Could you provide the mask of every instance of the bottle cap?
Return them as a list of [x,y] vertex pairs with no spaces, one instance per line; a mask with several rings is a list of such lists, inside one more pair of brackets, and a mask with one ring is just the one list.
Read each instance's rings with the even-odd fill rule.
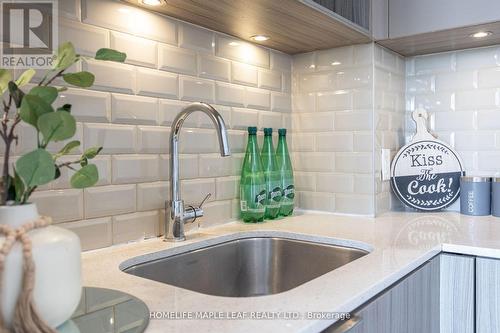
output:
[[285,136],[287,131],[285,128],[280,128],[278,131],[279,135],[281,136]]
[[257,132],[257,127],[248,127],[248,133],[251,134],[255,135]]
[[264,128],[263,131],[264,131],[264,135],[268,136],[272,135],[272,133],[273,129],[271,128]]

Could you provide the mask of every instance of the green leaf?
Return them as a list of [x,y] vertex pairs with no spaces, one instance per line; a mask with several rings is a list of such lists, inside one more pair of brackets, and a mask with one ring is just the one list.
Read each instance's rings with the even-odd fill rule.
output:
[[100,152],[103,148],[104,147],[92,147],[86,150],[85,151],[82,156],[83,157],[88,159],[92,159],[96,157]]
[[70,113],[71,111],[72,105],[70,104],[64,104],[64,105],[58,108],[57,111],[64,111]]
[[38,122],[38,118],[44,114],[54,112],[53,108],[44,100],[38,96],[32,95],[26,95],[22,100],[20,111],[20,116],[23,121],[37,128]]
[[37,127],[43,135],[45,145],[51,141],[60,141],[68,139],[73,137],[76,131],[76,122],[74,118],[70,113],[63,111],[59,111],[55,112],[49,113],[43,115],[38,118]]
[[8,70],[4,69],[0,69],[0,90],[2,94],[7,90],[9,81],[11,81],[12,77],[11,72]]
[[25,71],[24,71],[15,82],[19,88],[29,83],[33,77],[36,73],[37,72],[33,69],[29,69]]
[[95,164],[90,164],[83,167],[74,174],[71,178],[70,182],[72,187],[75,188],[80,189],[92,186],[96,184],[98,180],[98,170]]
[[50,105],[51,104],[55,101],[58,95],[58,91],[55,87],[43,86],[36,86],[29,91],[28,95],[38,96]]
[[63,74],[63,77],[64,81],[70,84],[75,86],[87,88],[92,86],[95,80],[95,78],[93,74],[89,72],[85,71],[80,72]]
[[21,104],[25,94],[24,93],[23,91],[19,89],[15,82],[10,81],[8,84],[9,92],[12,97],[17,108],[20,108]]
[[65,42],[59,46],[53,68],[60,71],[66,69],[78,60],[74,47],[71,42]]
[[21,202],[22,200],[22,198],[25,192],[25,185],[23,181],[15,169],[14,170],[14,178],[13,183],[15,190],[15,201],[17,202]]
[[97,51],[95,58],[97,60],[101,60],[119,62],[124,62],[126,59],[126,54],[112,49],[106,48],[102,48]]
[[37,186],[46,184],[53,180],[55,176],[55,166],[51,154],[45,150],[40,148],[38,149],[26,154],[17,160],[16,167],[17,172],[27,188],[31,188]]
[[67,143],[55,156],[55,158],[58,158],[64,155],[70,154],[73,150],[79,146],[80,146],[80,141],[75,140]]

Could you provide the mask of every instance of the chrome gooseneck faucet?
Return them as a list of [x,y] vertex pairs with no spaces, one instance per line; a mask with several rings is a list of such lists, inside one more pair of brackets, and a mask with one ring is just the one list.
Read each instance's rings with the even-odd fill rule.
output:
[[212,121],[216,129],[220,150],[221,157],[231,156],[227,136],[227,132],[225,123],[221,115],[209,104],[196,102],[191,104],[186,107],[177,115],[172,124],[170,138],[170,204],[165,206],[167,214],[170,207],[170,213],[165,219],[165,241],[185,241],[184,224],[192,222],[197,218],[203,216],[202,204],[212,195],[209,193],[198,207],[189,206],[186,210],[184,207],[184,203],[180,196],[179,171],[179,149],[178,145],[180,132],[185,119],[193,112],[200,111],[206,114]]

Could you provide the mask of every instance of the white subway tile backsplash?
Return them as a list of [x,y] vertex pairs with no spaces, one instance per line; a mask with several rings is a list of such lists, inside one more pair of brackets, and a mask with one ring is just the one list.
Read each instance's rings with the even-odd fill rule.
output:
[[268,50],[246,42],[228,36],[218,35],[216,37],[216,55],[225,58],[227,58],[248,64],[261,67],[269,68],[270,58]]
[[172,46],[160,44],[159,47],[159,69],[161,70],[178,73],[196,75],[197,73],[197,57],[196,52],[186,49],[182,49]]
[[329,131],[333,130],[334,126],[334,119],[335,115],[331,112],[324,112],[320,113],[305,113],[293,115],[293,129],[302,132],[320,132]]
[[354,176],[351,174],[318,173],[316,176],[316,190],[320,192],[341,193],[350,193],[354,191]]
[[159,232],[159,223],[160,219],[158,210],[153,212],[139,212],[125,215],[115,216],[112,218],[113,234],[113,244],[118,244],[130,241],[135,241],[158,236]]
[[265,69],[259,69],[258,74],[258,84],[259,88],[281,91],[282,85],[282,77],[281,72],[267,70]]
[[136,77],[137,75],[137,94],[146,96],[166,98],[178,98],[179,94],[179,84],[178,75],[145,68],[137,68]]
[[146,39],[137,37],[122,33],[111,31],[110,45],[112,49],[118,50],[127,54],[126,62],[136,65],[155,68],[157,67],[157,58],[158,54],[156,42]]
[[135,92],[135,73],[134,68],[130,65],[111,62],[107,62],[92,60],[84,60],[82,66],[84,71],[89,71],[95,75],[95,81],[92,89],[116,92],[128,93],[130,94]]
[[437,112],[432,115],[434,119],[432,128],[438,131],[459,129],[462,130],[470,130],[474,129],[474,124],[475,112],[467,112],[455,111],[453,112]]
[[486,47],[483,48],[464,50],[456,52],[456,70],[460,71],[465,70],[477,69],[479,68],[500,66],[500,51],[498,47]]
[[204,153],[212,153],[219,152],[219,147],[215,130],[211,129],[184,129],[182,135],[182,139],[180,143],[180,152],[185,154]]
[[61,20],[61,16],[71,19],[76,20],[80,20],[81,15],[81,11],[80,0],[68,0],[62,2],[58,4],[58,8],[59,14],[60,15],[59,20]]
[[169,153],[169,146],[170,128],[166,128],[151,126],[138,126],[137,131],[137,152],[142,153],[151,153],[155,154],[160,153]]
[[112,94],[111,100],[112,116],[112,120],[114,123],[135,124],[157,124],[158,120],[158,107],[159,109],[158,99],[154,98],[116,94]]
[[291,112],[291,98],[289,94],[273,92],[272,94],[271,92],[271,109],[272,111],[285,112]]
[[72,104],[71,113],[75,117],[77,121],[94,122],[109,122],[111,119],[111,94],[104,92],[100,92],[88,90],[69,88],[69,89],[59,94],[58,99],[55,101],[57,105]]
[[252,108],[264,110],[269,110],[271,106],[270,97],[270,93],[268,90],[246,87],[245,90],[245,107]]
[[282,71],[287,72],[291,72],[292,62],[292,58],[290,55],[283,53],[277,51],[271,50],[270,57],[270,68],[274,70]]
[[112,230],[111,217],[104,217],[106,218],[91,219],[59,224],[58,226],[66,228],[74,232],[79,236],[82,248],[83,251],[107,247],[112,245]]
[[337,212],[349,214],[362,214],[369,215],[373,214],[374,208],[374,201],[373,195],[353,194],[337,194],[335,199],[336,209]]
[[[37,205],[40,214],[52,217],[54,223],[78,220],[82,219],[84,217],[83,202],[83,191],[78,189],[64,189],[66,190],[37,191],[31,196],[31,200]],[[57,210],[53,208],[57,206]]]
[[353,61],[353,55],[354,55],[352,46],[348,46],[344,47],[340,47],[332,49],[326,50],[318,51],[316,55],[316,70],[336,70],[343,67],[352,65]]
[[180,99],[188,101],[201,101],[209,103],[214,103],[214,98],[215,86],[213,81],[209,80],[182,76],[180,79]]
[[329,193],[313,192],[300,192],[299,200],[300,206],[305,209],[326,211],[329,212],[335,212],[336,210],[335,196]]
[[448,72],[454,70],[455,64],[454,57],[453,53],[440,53],[442,54],[437,54],[418,57],[415,58],[415,74],[422,74],[438,72]]
[[59,24],[59,43],[70,41],[74,43],[75,51],[81,55],[94,56],[99,49],[109,47],[109,32],[104,29],[98,28],[71,20],[60,19]]
[[179,23],[179,46],[185,48],[195,50],[206,53],[213,54],[215,46],[214,36],[214,32],[195,26],[188,24],[183,23]]
[[137,183],[150,182],[159,180],[159,159],[157,155],[118,155],[112,157],[112,180],[113,184],[122,184]]
[[316,174],[312,172],[294,172],[294,177],[295,187],[297,191],[315,191],[316,187]]
[[336,153],[335,158],[335,172],[356,173],[371,173],[373,166],[373,159],[371,153]]
[[250,126],[257,126],[259,117],[259,112],[255,110],[252,110],[240,108],[233,108],[232,117],[232,128],[237,129],[241,129],[246,130]]
[[333,154],[322,153],[310,152],[303,152],[299,153],[294,153],[293,160],[294,158],[294,165],[295,169],[299,171],[330,172],[334,171],[335,165],[335,159]]
[[477,126],[479,130],[498,130],[500,127],[500,110],[482,110],[477,112]]
[[256,67],[243,63],[239,63],[233,61],[231,67],[231,78],[232,82],[252,86],[257,86],[258,82],[258,72]]
[[167,18],[167,17],[137,8],[118,2],[107,0],[82,0],[82,21],[86,23],[104,27],[163,42],[173,44],[177,44],[177,27],[173,20]]
[[213,195],[208,199],[207,198],[207,203],[213,201],[215,198],[216,189],[215,184],[215,179],[210,178],[208,179],[181,180],[181,190],[183,194],[183,199],[187,205],[199,205],[209,192]]
[[469,111],[474,110],[491,108],[500,107],[499,97],[500,89],[482,89],[478,90],[470,90],[457,92],[455,95],[455,109],[460,110]]
[[98,146],[103,147],[102,153],[105,154],[134,153],[136,148],[136,130],[135,126],[127,125],[101,124],[96,124],[88,123],[84,125],[84,148],[87,149],[91,147]]
[[469,89],[473,89],[477,87],[476,72],[474,71],[465,71],[463,72],[458,72],[444,73],[436,76],[435,83],[435,88],[437,91],[464,90]]
[[263,111],[259,112],[258,123],[258,128],[262,128],[269,127],[275,129],[283,127],[282,115],[280,113]]
[[371,130],[373,123],[372,115],[370,112],[346,111],[347,112],[341,111],[343,112],[336,112],[334,122],[336,130],[343,131],[352,131],[367,130]]
[[348,110],[351,110],[353,107],[353,102],[352,93],[349,91],[341,90],[339,91],[320,93],[317,94],[317,110],[320,111]]
[[216,200],[230,200],[234,198],[239,198],[239,192],[240,176],[233,176],[231,177],[224,177],[216,179]]
[[121,214],[134,212],[136,209],[136,184],[131,184],[127,185],[117,185],[103,186],[84,189],[84,199],[85,218],[91,218]]
[[199,76],[202,77],[216,80],[229,81],[230,79],[231,64],[228,60],[221,58],[209,55],[199,55],[198,60],[198,64]]
[[217,103],[226,105],[237,106],[244,106],[245,88],[239,85],[226,83],[216,82],[215,98]]
[[346,152],[353,151],[353,133],[320,133],[316,135],[316,151],[323,152]]
[[137,185],[137,209],[140,211],[145,211],[165,208],[165,204],[168,199],[169,195],[169,186],[168,182],[164,181],[148,183],[142,183]]

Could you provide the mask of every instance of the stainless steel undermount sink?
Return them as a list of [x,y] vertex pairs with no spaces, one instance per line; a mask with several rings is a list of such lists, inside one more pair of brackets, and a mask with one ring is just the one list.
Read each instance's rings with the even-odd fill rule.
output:
[[301,240],[290,239],[282,237],[248,237],[236,239],[205,247],[126,267],[122,270],[130,274],[194,291],[210,295],[232,297],[245,297],[275,294],[289,290],[366,255],[367,251],[359,249]]

